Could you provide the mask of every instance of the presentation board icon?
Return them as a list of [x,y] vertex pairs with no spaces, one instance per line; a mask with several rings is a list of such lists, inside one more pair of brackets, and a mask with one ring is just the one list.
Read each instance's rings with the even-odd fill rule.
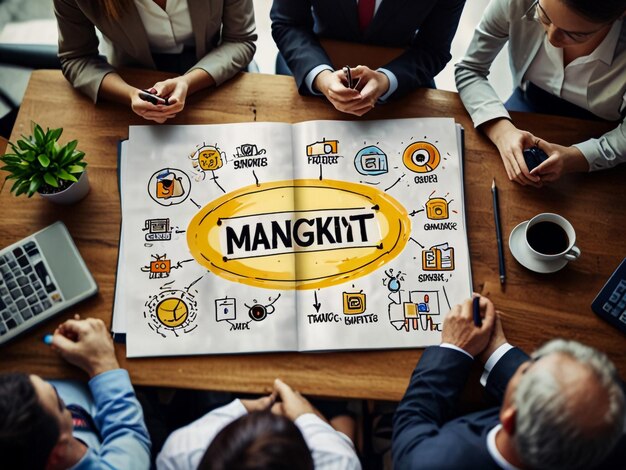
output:
[[236,298],[228,298],[216,299],[215,303],[216,322],[225,321],[232,321],[236,320]]
[[355,292],[351,293],[345,292],[343,294],[343,313],[347,315],[361,314],[365,312],[366,306],[366,295],[361,292]]
[[426,210],[426,215],[428,219],[435,220],[443,220],[449,218],[449,202],[445,198],[438,197],[434,198],[430,198],[425,204]]
[[427,250],[422,250],[422,268],[426,271],[451,271],[455,269],[454,248],[449,246],[447,242],[443,244],[436,245]]
[[420,173],[427,173],[437,169],[441,159],[438,149],[433,145],[427,142],[420,141],[411,144],[403,151],[403,163],[407,169],[413,172]]
[[374,176],[387,173],[388,171],[388,163],[386,154],[381,149],[376,146],[369,146],[362,149],[356,154],[354,163],[356,169],[360,174],[368,176]]

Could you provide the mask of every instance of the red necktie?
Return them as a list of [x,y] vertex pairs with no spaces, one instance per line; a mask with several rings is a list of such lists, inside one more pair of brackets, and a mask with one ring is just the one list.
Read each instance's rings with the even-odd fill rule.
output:
[[358,0],[358,4],[359,24],[362,31],[366,29],[371,22],[374,15],[375,4],[375,0]]

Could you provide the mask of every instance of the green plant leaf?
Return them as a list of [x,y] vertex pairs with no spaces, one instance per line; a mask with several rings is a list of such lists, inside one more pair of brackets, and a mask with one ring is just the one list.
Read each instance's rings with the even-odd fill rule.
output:
[[43,145],[46,141],[45,134],[43,130],[40,125],[36,124],[35,123],[33,130],[33,135],[35,139],[35,143],[39,145]]
[[23,138],[22,140],[18,140],[17,144],[19,148],[20,149],[25,151],[29,150],[36,151],[37,147],[32,143],[24,136],[22,136]]
[[49,131],[48,140],[51,141],[58,141],[63,131],[63,128],[56,128],[58,129],[53,129]]
[[15,192],[15,196],[18,196],[27,192],[29,187],[29,184],[26,182],[22,181],[20,185],[17,188]]
[[10,163],[18,163],[22,160],[18,155],[12,154],[4,154],[6,155],[0,157],[0,160],[5,163],[9,164]]
[[77,182],[78,180],[76,177],[66,171],[62,169],[60,169],[56,174],[59,178],[68,181]]
[[83,172],[84,171],[84,167],[79,164],[75,164],[77,165],[72,165],[67,168],[67,171],[70,173],[75,174],[79,174]]
[[49,185],[55,188],[58,188],[59,186],[58,182],[54,177],[54,176],[47,172],[46,172],[43,177],[45,182]]
[[22,155],[22,159],[27,162],[34,162],[36,158],[36,154],[34,151],[30,150],[23,154]]
[[47,168],[50,164],[50,160],[46,155],[42,154],[37,157],[37,158],[42,167]]
[[31,182],[29,186],[28,193],[29,197],[33,195],[38,190],[42,183],[42,181],[40,178],[36,178],[31,181]]
[[72,154],[76,148],[78,142],[77,140],[73,140],[66,145],[67,151],[68,154]]

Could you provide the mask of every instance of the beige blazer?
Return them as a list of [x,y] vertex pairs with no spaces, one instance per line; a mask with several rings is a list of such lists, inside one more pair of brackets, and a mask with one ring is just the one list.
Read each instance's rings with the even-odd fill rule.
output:
[[[119,66],[134,66],[155,69],[146,32],[134,2],[130,6],[130,11],[119,20],[113,20],[103,15],[94,0],[53,0],[59,31],[59,56],[64,76],[78,89],[96,101],[101,82],[105,76]],[[249,64],[254,54],[256,37],[253,4],[252,0],[188,0],[198,62],[192,69],[199,68],[210,74],[218,85],[230,78]],[[112,42],[113,48],[108,62],[99,56],[96,28]]]
[[[508,43],[511,70],[515,87],[520,86],[527,71],[543,41],[545,33],[543,27],[526,15],[535,0],[491,0],[476,30],[465,56],[455,66],[456,85],[461,98],[475,125],[478,126],[490,120],[501,117],[509,118],[508,112],[488,81],[489,70],[493,61],[502,48]],[[608,120],[621,120],[621,124],[601,137],[576,144],[588,161],[591,170],[604,169],[626,161],[626,123],[624,119],[626,112],[626,20],[624,20],[611,65],[601,64],[593,72],[587,92],[587,109],[596,115]]]

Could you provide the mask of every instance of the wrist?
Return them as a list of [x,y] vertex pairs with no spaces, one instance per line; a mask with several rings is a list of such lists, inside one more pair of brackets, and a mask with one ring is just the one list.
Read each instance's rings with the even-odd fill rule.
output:
[[505,118],[499,118],[488,121],[480,126],[483,131],[492,142],[497,145],[502,135],[509,131],[516,129],[512,122]]
[[313,87],[314,91],[318,91],[326,95],[327,88],[325,84],[326,78],[330,76],[333,72],[327,69],[322,71],[313,79]]
[[563,173],[582,172],[589,172],[589,164],[587,160],[582,153],[577,147],[572,146],[567,148],[567,150],[564,156],[565,157],[563,161],[564,164]]
[[90,379],[108,371],[120,368],[119,364],[116,359],[108,359],[108,360],[100,362],[96,364],[92,364],[86,372],[88,373]]
[[378,80],[381,84],[379,97],[385,95],[388,91],[390,87],[390,82],[389,78],[385,73],[378,71],[376,71],[377,76]]

